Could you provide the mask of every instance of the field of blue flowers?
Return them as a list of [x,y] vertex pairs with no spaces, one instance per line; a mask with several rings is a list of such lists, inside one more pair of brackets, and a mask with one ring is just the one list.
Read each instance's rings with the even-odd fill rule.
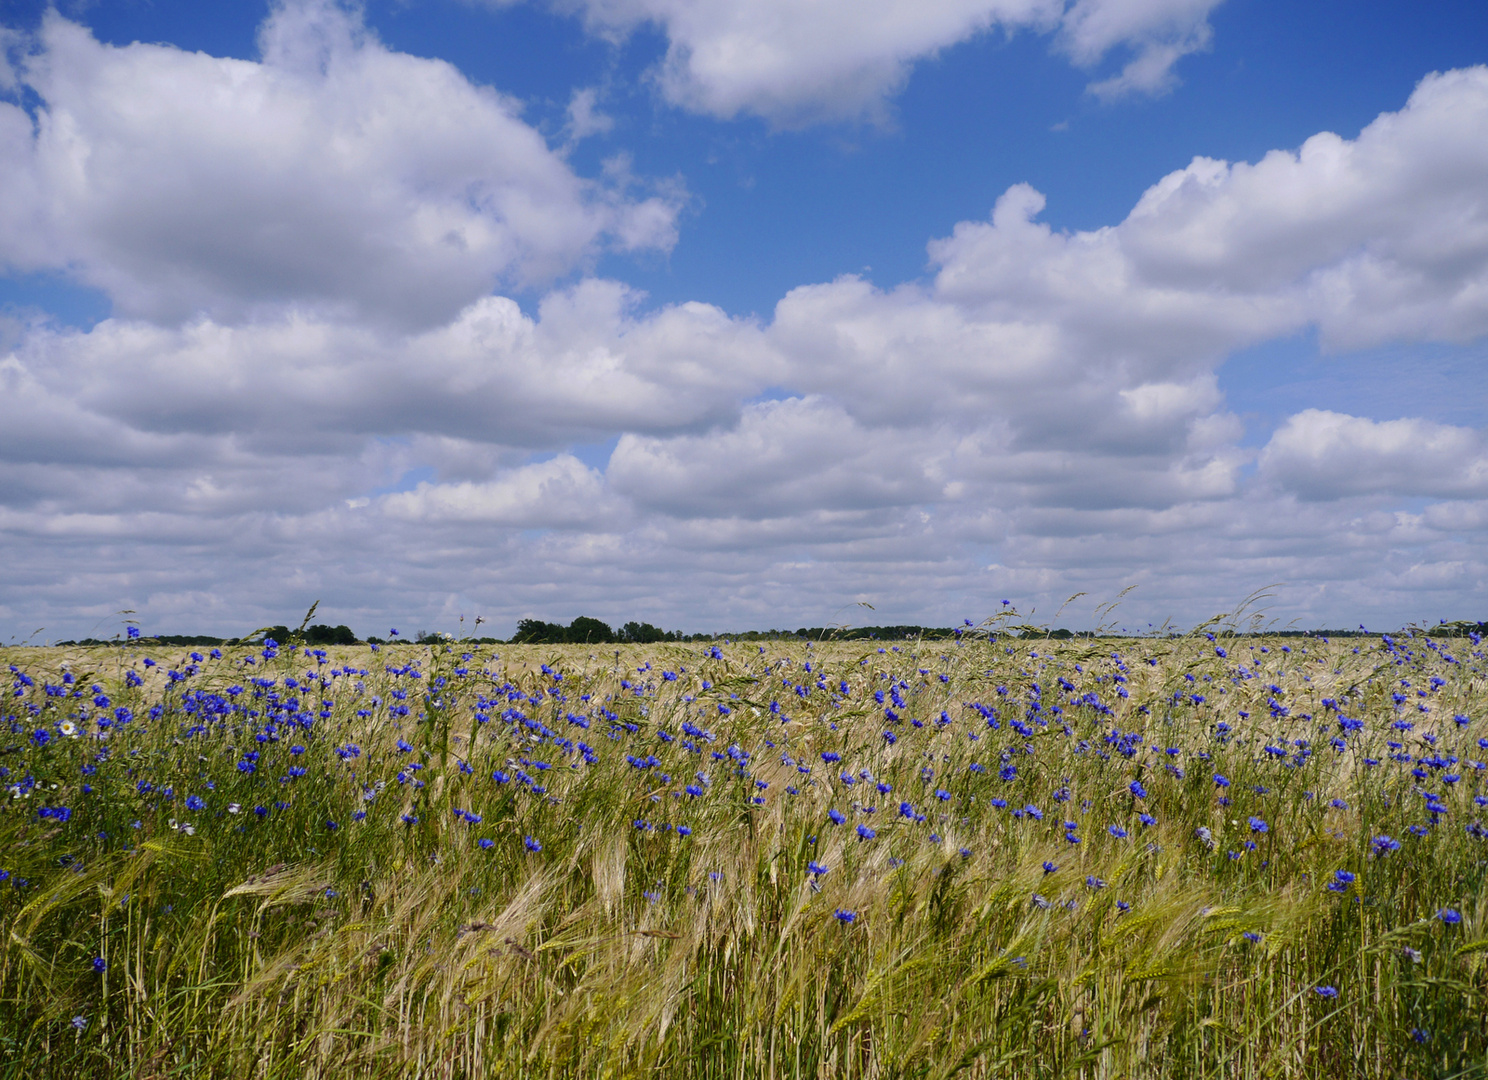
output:
[[937,642],[766,642],[610,647],[461,645],[312,648],[283,642],[188,652],[137,639],[96,648],[10,648],[0,741],[0,1071],[15,1076],[596,1076],[779,1077],[1468,1076],[1488,1074],[1488,768],[1488,694],[1480,639],[1409,632],[1364,638],[1272,637],[1201,631],[1180,637],[1038,640],[979,627]]

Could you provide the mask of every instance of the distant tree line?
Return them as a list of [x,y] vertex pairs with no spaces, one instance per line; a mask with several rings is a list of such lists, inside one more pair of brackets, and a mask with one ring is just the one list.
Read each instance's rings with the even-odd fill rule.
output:
[[[136,644],[155,644],[185,647],[208,647],[237,645],[246,642],[260,642],[268,638],[283,644],[292,641],[311,646],[336,645],[357,645],[362,643],[351,629],[344,625],[331,626],[316,624],[297,631],[282,625],[275,626],[246,638],[197,635],[163,634],[145,635],[137,639]],[[86,638],[78,640],[66,640],[55,642],[59,646],[82,646],[123,644],[119,641]]]
[[214,647],[240,644],[241,639],[207,635],[147,635],[129,643],[119,639],[106,639],[88,638],[73,640],[60,640],[52,644],[58,646],[85,646],[161,644],[188,647]]
[[286,643],[293,640],[312,646],[335,645],[355,645],[361,643],[353,631],[345,625],[330,626],[316,623],[301,630],[290,630],[287,626],[280,625],[269,628],[265,636],[281,643]]
[[[597,618],[580,616],[567,625],[530,618],[519,621],[514,635],[507,641],[492,637],[457,639],[466,644],[494,645],[509,644],[638,644],[784,640],[843,641],[880,640],[952,640],[968,628],[897,625],[848,628],[832,627],[802,627],[798,629],[687,634],[663,630],[647,622],[628,621],[617,629]],[[379,645],[423,645],[455,639],[439,632],[419,631],[411,637],[358,639],[349,626],[317,624],[295,631],[281,624],[245,639],[207,635],[158,634],[141,637],[135,643],[193,647],[228,646],[270,638],[281,644],[296,643],[310,646],[374,644]],[[1001,627],[1000,634],[1021,639],[1124,638],[1141,634],[1109,633],[1021,625]],[[1378,631],[1352,630],[1302,630],[1290,629],[1240,631],[1227,637],[1374,637]],[[1488,637],[1488,621],[1457,620],[1424,629],[1431,636],[1465,637],[1471,634]],[[57,646],[94,646],[126,644],[118,639],[107,640],[92,638],[56,641]],[[1161,636],[1180,637],[1180,633],[1170,632]]]
[[601,620],[581,615],[567,626],[530,618],[520,620],[510,644],[648,644],[685,640],[678,632],[667,632],[647,622],[628,621],[617,631]]

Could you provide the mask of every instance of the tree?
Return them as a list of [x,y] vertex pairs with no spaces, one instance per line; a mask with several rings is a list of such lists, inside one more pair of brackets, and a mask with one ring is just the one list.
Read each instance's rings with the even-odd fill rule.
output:
[[670,634],[649,623],[631,621],[624,624],[618,636],[622,642],[641,644],[651,644],[670,640]]
[[345,625],[338,625],[333,627],[322,624],[316,624],[307,628],[305,632],[305,640],[308,645],[354,645],[359,642],[353,631]]
[[615,641],[615,634],[609,625],[595,618],[581,616],[573,620],[565,634],[567,641],[576,644],[591,644],[610,643]]
[[514,644],[549,644],[560,643],[565,640],[566,631],[561,625],[531,618],[519,620],[516,632],[510,641]]

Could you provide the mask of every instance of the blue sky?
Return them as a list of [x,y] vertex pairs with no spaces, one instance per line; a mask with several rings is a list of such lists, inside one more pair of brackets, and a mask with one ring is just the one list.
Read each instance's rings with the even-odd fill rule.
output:
[[641,618],[688,630],[823,624],[866,601],[884,621],[944,622],[988,614],[1004,596],[1042,612],[1085,590],[1062,621],[1087,626],[1094,604],[1136,584],[1121,612],[1132,622],[1202,619],[1275,582],[1269,616],[1313,626],[1483,617],[1488,605],[1488,355],[1488,10],[1473,4],[1278,4],[1239,0],[962,0],[793,3],[734,0],[201,4],[129,1],[6,7],[0,110],[0,336],[12,436],[0,439],[0,624],[11,635],[75,636],[129,607],[162,629],[234,633],[309,606],[369,633],[391,618],[441,629],[480,614],[502,633],[523,616]]

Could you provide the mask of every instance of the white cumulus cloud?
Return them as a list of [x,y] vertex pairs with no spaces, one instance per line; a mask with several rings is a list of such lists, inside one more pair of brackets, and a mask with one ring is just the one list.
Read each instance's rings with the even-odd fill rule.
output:
[[546,462],[508,470],[487,481],[437,484],[421,483],[412,491],[383,496],[378,507],[389,516],[408,521],[435,524],[447,522],[477,523],[523,529],[596,527],[624,510],[605,489],[602,475],[566,453]]
[[1488,498],[1488,440],[1481,431],[1413,418],[1379,421],[1311,408],[1289,418],[1273,435],[1259,457],[1261,474],[1306,500],[1329,500],[1364,494],[1384,494],[1458,498],[1465,497]]
[[1109,97],[1131,92],[1157,93],[1173,84],[1172,66],[1183,56],[1206,47],[1211,32],[1206,18],[1219,0],[1014,0],[583,0],[549,0],[557,9],[577,11],[600,34],[622,35],[645,23],[658,26],[668,37],[668,50],[655,75],[664,98],[679,107],[727,119],[747,112],[785,127],[825,120],[876,116],[906,81],[914,64],[948,47],[991,32],[1057,33],[1058,48],[1081,66],[1094,67],[1114,51],[1130,57],[1120,74],[1092,85],[1093,92]]
[[61,269],[109,294],[118,313],[169,322],[205,312],[231,322],[289,307],[413,327],[441,322],[496,286],[541,286],[605,248],[668,248],[675,242],[676,197],[662,194],[637,201],[576,174],[521,117],[521,103],[469,82],[452,64],[391,51],[363,26],[357,13],[327,0],[282,0],[261,29],[261,61],[224,59],[159,45],[105,46],[79,25],[49,13],[11,77],[38,99],[33,120],[19,103],[0,103],[0,266],[13,271]]

